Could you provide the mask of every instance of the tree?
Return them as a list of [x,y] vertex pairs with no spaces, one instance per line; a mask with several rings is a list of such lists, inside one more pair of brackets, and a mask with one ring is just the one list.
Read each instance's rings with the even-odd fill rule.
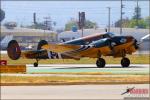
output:
[[86,20],[85,23],[85,27],[86,29],[93,28],[97,28],[98,26],[96,22],[93,22],[89,20]]
[[141,18],[141,9],[138,5],[138,7],[135,7],[134,14],[132,19],[135,19],[140,20]]
[[5,17],[5,13],[1,8],[0,11],[0,23]]
[[[122,19],[122,27],[129,27],[129,23],[130,21],[127,17],[126,19]],[[119,20],[115,22],[115,27],[120,27],[121,26],[120,23],[121,25],[121,20]]]
[[140,28],[142,26],[139,26],[139,20],[143,19],[141,17],[141,8],[138,6],[136,7],[135,8],[134,14],[132,18],[133,19],[137,20],[136,21],[136,27]]
[[67,31],[71,30],[73,26],[76,26],[78,29],[78,25],[77,21],[70,20],[66,25],[65,23],[65,30]]
[[[122,20],[122,27],[126,27],[133,28],[137,27],[140,28],[148,28],[149,26],[150,21],[150,17],[148,17],[144,19],[141,17],[141,9],[138,5],[138,7],[135,7],[135,11],[133,15],[132,19],[127,19],[129,18],[123,19]],[[121,20],[119,20],[115,22],[115,27],[120,27],[121,26],[120,23],[121,25]]]
[[[122,23],[122,27],[133,28],[137,27],[137,20],[135,19],[129,19],[131,20],[127,19],[122,19]],[[146,19],[142,19],[138,20],[138,28],[148,28],[149,22],[150,22],[150,18],[147,17]],[[115,27],[120,27],[120,22],[121,22],[119,19],[116,23],[115,21]]]
[[150,28],[150,16],[149,16],[145,18],[146,28]]
[[[78,23],[78,22],[74,20],[70,20],[70,21],[66,23],[65,28],[66,31],[68,31],[72,29],[72,27],[77,27],[79,30]],[[93,28],[97,28],[98,26],[96,22],[93,22],[89,20],[87,20],[86,19],[84,28],[86,29]]]
[[[138,28],[146,28],[146,24],[144,19],[140,19],[142,20],[138,20]],[[136,19],[132,19],[131,21],[130,19],[129,27],[134,28],[137,26]]]

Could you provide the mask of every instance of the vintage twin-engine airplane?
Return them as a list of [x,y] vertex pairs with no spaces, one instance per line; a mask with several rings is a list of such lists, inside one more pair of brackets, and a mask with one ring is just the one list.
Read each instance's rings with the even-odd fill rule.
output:
[[104,56],[109,56],[118,57],[122,57],[121,63],[122,67],[127,67],[130,65],[130,61],[126,56],[127,54],[131,54],[137,50],[139,45],[134,37],[130,36],[114,36],[114,34],[109,32],[108,32],[101,34],[97,34],[80,38],[65,42],[57,44],[48,44],[48,42],[44,40],[42,40],[38,43],[37,50],[33,50],[25,51],[21,52],[19,45],[16,40],[13,40],[9,42],[7,50],[8,54],[8,55],[12,60],[16,60],[20,58],[20,57],[24,57],[30,59],[36,59],[36,62],[34,63],[34,67],[37,67],[38,65],[38,61],[41,59],[74,59],[78,60],[83,57],[96,58],[98,58],[96,62],[97,67],[100,68],[105,67],[105,60],[101,57]]

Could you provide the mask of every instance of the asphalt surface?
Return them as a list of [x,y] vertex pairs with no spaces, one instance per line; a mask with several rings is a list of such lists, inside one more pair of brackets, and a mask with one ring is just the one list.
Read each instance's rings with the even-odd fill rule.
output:
[[67,73],[65,72],[72,73],[76,73],[93,72],[100,72],[104,73],[103,72],[115,74],[148,74],[149,72],[149,64],[131,64],[130,67],[126,68],[122,68],[120,64],[107,64],[105,68],[97,68],[95,64],[44,64],[42,65],[42,64],[38,66],[40,67],[33,67],[33,65],[27,65],[27,72],[28,74],[35,73]]
[[[22,99],[55,99],[122,99],[125,97],[149,97],[149,84],[129,84],[125,85],[74,85],[50,86],[2,86],[1,89],[1,99],[17,99],[21,100]],[[144,89],[148,90],[148,93],[142,94],[133,94],[129,93],[122,95],[121,94],[125,92],[127,88],[133,88],[134,86],[134,89]],[[141,98],[140,100],[142,100]]]
[[[129,93],[122,95],[121,94],[125,92],[126,92],[127,88],[131,88],[135,87],[135,89],[145,89],[149,91],[149,84],[123,84],[119,85],[56,85],[50,86],[52,85],[42,86],[1,86],[1,99],[17,99],[21,100],[21,98],[24,99],[103,99],[122,99],[125,97],[147,97],[150,95],[148,94],[133,94]],[[79,72],[110,72],[116,74],[135,74],[139,73],[144,74],[148,74],[149,72],[149,64],[130,64],[132,65],[128,68],[123,68],[118,64],[109,64],[104,68],[97,68],[95,64],[47,64],[40,64],[39,67],[33,67],[33,65],[27,65],[27,74],[0,74],[3,75],[10,75],[21,76],[19,75],[28,76],[48,76],[53,74],[30,74],[32,73],[36,73],[41,72],[45,73],[46,72],[72,72],[70,73]],[[75,77],[82,77],[82,75],[72,75]],[[111,77],[109,76],[104,76],[107,77]],[[57,74],[60,75],[62,74]]]

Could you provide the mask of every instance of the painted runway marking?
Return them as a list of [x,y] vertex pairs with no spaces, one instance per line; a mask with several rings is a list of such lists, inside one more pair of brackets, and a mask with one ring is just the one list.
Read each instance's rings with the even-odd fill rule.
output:
[[41,73],[50,72],[74,72],[72,73],[79,72],[104,72],[116,74],[148,74],[149,72],[149,65],[147,64],[132,64],[131,67],[127,68],[122,68],[121,65],[117,64],[110,64],[105,66],[107,67],[103,68],[97,68],[95,64],[48,64],[50,65],[42,64],[44,65],[39,65],[39,67],[33,67],[33,65],[27,65],[27,73],[34,73],[43,72]]

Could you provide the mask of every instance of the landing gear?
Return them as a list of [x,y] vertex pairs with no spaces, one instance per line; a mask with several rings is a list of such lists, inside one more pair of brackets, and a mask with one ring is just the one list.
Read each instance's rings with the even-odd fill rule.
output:
[[123,59],[122,57],[121,63],[122,67],[129,67],[130,63],[130,60],[128,58],[124,57]]
[[121,61],[121,62],[122,67],[129,67],[130,63],[130,61],[127,57],[126,59],[126,51],[124,49],[122,52],[122,57],[123,57]]
[[103,58],[98,58],[98,61],[97,59],[96,64],[98,68],[102,68],[105,67],[106,62],[105,61]]
[[[37,50],[41,50],[43,45],[47,45],[49,43],[45,40],[42,40],[38,43]],[[38,67],[38,61],[40,60],[38,56],[37,55],[36,61],[33,65],[34,67]]]
[[34,65],[34,67],[38,67],[38,63],[36,62],[32,65]]
[[36,61],[33,65],[35,66],[33,67],[38,67],[38,59],[36,59]]

